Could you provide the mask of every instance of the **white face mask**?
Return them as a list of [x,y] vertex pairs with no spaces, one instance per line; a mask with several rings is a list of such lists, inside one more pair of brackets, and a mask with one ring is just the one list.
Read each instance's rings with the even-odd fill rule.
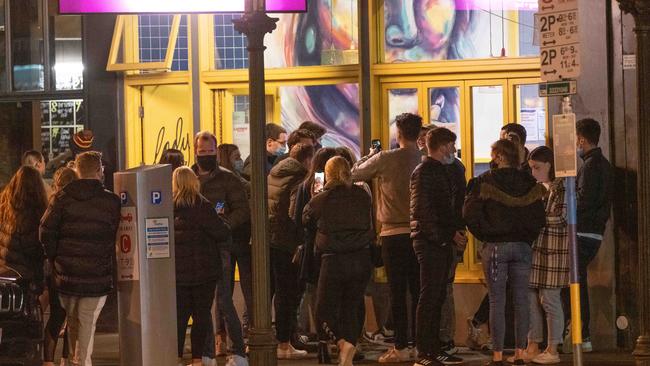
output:
[[452,153],[450,153],[444,158],[442,162],[446,165],[450,165],[454,163],[455,159],[455,155]]

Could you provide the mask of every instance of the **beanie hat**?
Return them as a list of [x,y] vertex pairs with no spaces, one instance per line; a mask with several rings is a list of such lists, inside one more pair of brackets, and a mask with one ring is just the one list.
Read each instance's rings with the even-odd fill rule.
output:
[[73,136],[71,145],[70,146],[73,153],[77,154],[88,151],[92,150],[92,147],[94,139],[94,133],[90,130],[83,130],[78,132]]

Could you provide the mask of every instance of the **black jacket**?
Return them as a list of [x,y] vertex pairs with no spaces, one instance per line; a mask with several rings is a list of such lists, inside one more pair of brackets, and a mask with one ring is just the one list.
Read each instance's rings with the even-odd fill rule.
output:
[[53,272],[57,289],[61,294],[84,297],[97,297],[106,295],[112,291],[114,286],[115,256],[115,239],[120,217],[120,200],[116,195],[106,190],[100,181],[92,179],[80,179],[70,183],[53,197],[48,208],[41,221],[40,230],[40,239],[44,246],[47,256],[54,264]]
[[577,179],[577,231],[580,233],[586,233],[602,235],[605,231],[605,227],[610,215],[612,199],[613,179],[613,174],[611,165],[608,160],[604,157],[600,148],[596,148],[581,156],[584,162],[578,172]]
[[299,231],[295,222],[292,218],[295,211],[295,197],[299,186],[304,180],[308,172],[306,168],[299,162],[292,158],[287,158],[274,167],[271,171],[268,177],[268,192],[269,228],[271,235],[270,247],[281,250],[293,254],[298,245],[302,243],[302,233]]
[[465,201],[463,213],[470,232],[481,241],[494,243],[505,242],[524,242],[532,244],[538,236],[546,221],[543,199],[546,191],[542,185],[537,184],[533,177],[526,173],[514,168],[504,168],[489,171],[471,180],[468,186],[468,194]]
[[[243,178],[249,181],[251,180],[252,172],[251,158],[250,156],[245,160],[242,175]],[[275,164],[278,157],[267,153],[265,165],[265,171],[268,176],[272,168]]]
[[462,212],[467,189],[466,170],[465,166],[459,159],[455,159],[454,163],[449,165],[445,165],[445,169],[450,179],[451,185],[452,209],[454,223],[456,223],[456,230],[464,230],[466,226]]
[[335,254],[355,252],[368,247],[374,238],[374,232],[372,224],[372,209],[371,198],[367,191],[356,185],[326,184],[325,191],[313,197],[304,209],[303,216],[303,222],[308,231],[314,232],[316,248],[324,254]]
[[3,223],[0,223],[0,267],[8,267],[19,273],[24,279],[34,284],[40,290],[42,290],[43,278],[44,250],[39,240],[39,222],[43,212],[36,212],[32,208],[32,214],[25,216],[26,220],[16,232],[9,234],[7,229]]
[[425,240],[440,245],[452,242],[454,234],[462,224],[454,221],[455,216],[452,204],[452,178],[447,172],[447,168],[440,162],[429,157],[424,157],[422,163],[417,166],[411,176],[410,187],[410,218],[411,238]]
[[220,244],[228,240],[231,231],[216,212],[212,204],[203,198],[198,204],[192,207],[175,207],[174,212],[176,284],[183,286],[191,286],[219,280],[222,272],[222,266],[219,248]]
[[195,165],[192,169],[197,173],[201,186],[201,193],[214,207],[218,204],[224,204],[222,217],[234,233],[239,229],[246,230],[246,224],[250,224],[250,209],[246,187],[240,178],[230,171],[218,166],[210,173],[205,175],[198,175],[198,166]]

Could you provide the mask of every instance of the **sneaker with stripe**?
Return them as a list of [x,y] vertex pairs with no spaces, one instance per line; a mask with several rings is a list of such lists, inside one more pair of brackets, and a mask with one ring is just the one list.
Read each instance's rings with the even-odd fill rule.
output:
[[463,363],[463,359],[448,354],[444,352],[442,352],[435,357],[437,361],[444,365],[459,365]]

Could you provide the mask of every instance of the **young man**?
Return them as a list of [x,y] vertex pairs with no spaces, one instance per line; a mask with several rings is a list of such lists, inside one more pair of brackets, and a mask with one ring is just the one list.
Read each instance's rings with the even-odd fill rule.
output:
[[[300,144],[311,146],[316,146],[316,139],[314,135],[309,131],[305,129],[299,129],[290,133],[287,142],[288,148],[290,152],[295,145]],[[289,157],[289,152],[288,152],[276,158],[273,166],[279,165],[278,164]]]
[[[192,167],[199,178],[201,189],[201,194],[213,204],[217,212],[229,226],[234,231],[250,221],[250,209],[245,186],[241,180],[233,173],[218,166],[217,157],[217,138],[209,132],[200,132],[195,137],[194,144],[196,165]],[[241,324],[235,307],[232,300],[232,292],[230,287],[231,257],[231,249],[229,244],[223,244],[221,251],[221,259],[223,267],[223,274],[217,285],[217,304],[225,319],[227,333],[233,343],[233,356],[228,359],[227,366],[248,366]],[[204,365],[216,365],[215,352],[214,332],[211,328],[206,343],[204,361]]]
[[[282,127],[273,123],[269,123],[265,126],[266,146],[267,155],[266,166],[266,174],[268,175],[278,157],[288,153],[287,144],[287,131]],[[246,180],[250,181],[252,172],[251,161],[251,157],[249,156],[244,163],[242,175]]]
[[[584,162],[577,174],[577,219],[578,267],[580,283],[582,330],[583,342],[582,347],[584,352],[592,352],[592,347],[589,324],[590,320],[590,307],[588,289],[588,266],[596,256],[602,242],[606,224],[610,215],[613,184],[613,174],[611,165],[607,159],[603,156],[602,151],[598,146],[601,132],[600,125],[597,121],[589,118],[578,121],[576,125],[578,154]],[[570,300],[569,291],[564,291],[565,309],[569,309]]]
[[308,352],[295,349],[290,342],[295,330],[297,319],[297,313],[302,293],[298,285],[299,281],[298,269],[292,262],[296,249],[301,242],[302,234],[297,231],[297,227],[293,219],[295,212],[290,212],[293,207],[294,195],[297,189],[306,177],[314,154],[314,148],[310,145],[299,143],[291,149],[290,156],[282,161],[271,170],[268,180],[269,228],[270,236],[272,280],[275,294],[276,329],[278,342],[277,355],[278,359],[289,359],[304,358]]
[[441,350],[440,329],[442,310],[447,291],[449,275],[457,250],[465,247],[467,239],[462,228],[462,220],[455,213],[452,179],[445,166],[454,164],[456,150],[455,145],[456,135],[448,129],[438,128],[427,132],[427,144],[428,154],[412,174],[410,185],[410,221],[411,235],[420,270],[420,292],[416,318],[417,319],[416,342],[420,360],[414,364],[418,366],[445,365],[461,364],[463,360],[448,354]]
[[[391,309],[395,331],[395,346],[379,358],[379,363],[393,363],[409,361],[412,357],[409,347],[409,321],[407,307],[407,292],[411,292],[413,315],[415,312],[419,290],[419,267],[412,244],[409,220],[410,176],[423,158],[418,148],[417,141],[422,125],[422,118],[416,114],[405,113],[396,117],[398,149],[380,152],[372,151],[370,155],[359,160],[352,169],[352,180],[357,181],[369,181],[375,178],[379,179],[379,196],[378,219],[381,223],[380,233],[383,259],[388,278],[391,301]],[[414,317],[411,318],[411,329],[415,329]]]
[[322,148],[321,141],[322,137],[327,133],[327,129],[324,127],[314,122],[310,121],[304,121],[299,127],[299,129],[303,129],[311,132],[314,136],[316,142],[315,149],[317,151]]
[[512,141],[517,145],[519,158],[519,169],[532,175],[531,169],[528,163],[528,157],[530,153],[528,149],[525,146],[527,139],[527,132],[524,126],[520,124],[514,123],[508,123],[501,128],[500,135],[500,139],[508,139]]
[[44,246],[48,259],[53,263],[55,281],[61,304],[66,312],[70,344],[70,359],[78,359],[81,366],[92,366],[91,360],[96,322],[105,303],[107,295],[114,290],[115,237],[120,218],[120,200],[116,195],[104,189],[103,183],[104,175],[100,153],[95,151],[79,154],[74,161],[80,179],[72,182],[55,195],[42,219],[40,229],[40,239]]

